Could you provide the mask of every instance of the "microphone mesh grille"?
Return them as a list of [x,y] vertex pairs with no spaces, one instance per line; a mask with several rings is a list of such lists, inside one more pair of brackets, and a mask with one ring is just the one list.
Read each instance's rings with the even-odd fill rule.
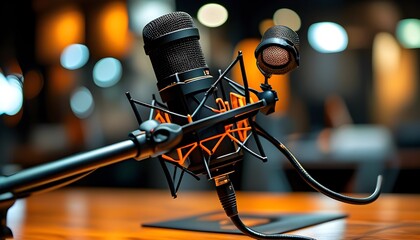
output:
[[277,46],[271,46],[263,50],[262,56],[264,62],[272,66],[281,66],[287,64],[290,60],[290,56],[287,50],[284,49]]
[[[149,56],[153,66],[156,77],[158,81],[170,76],[176,73],[180,73],[198,68],[206,67],[207,66],[197,37],[193,37],[176,40],[168,43],[162,46],[156,48],[150,52]],[[195,27],[192,17],[186,13],[182,12],[174,12],[162,16],[152,21],[145,26],[143,30],[143,38],[145,44],[151,43],[162,36],[175,31],[187,28]]]
[[143,32],[143,36],[145,44],[146,44],[168,33],[178,30],[187,28],[194,27],[193,21],[191,17],[187,14],[182,12],[174,12],[162,16],[150,22],[144,27]]
[[[290,71],[296,67],[297,63],[295,57],[288,50],[283,48],[279,46],[273,45],[275,46],[270,46],[263,50],[257,57],[257,62],[259,67],[264,73],[277,74],[284,74]],[[262,38],[262,42],[268,39],[274,38],[277,39],[283,39],[290,42],[298,51],[299,49],[299,38],[296,32],[289,28],[285,26],[281,25],[277,25],[272,27],[265,32]]]

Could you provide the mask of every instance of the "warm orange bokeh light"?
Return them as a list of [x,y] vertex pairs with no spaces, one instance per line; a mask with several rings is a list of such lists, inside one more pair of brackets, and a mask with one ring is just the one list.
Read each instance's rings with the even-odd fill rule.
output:
[[374,106],[373,110],[375,119],[377,123],[393,126],[400,120],[401,115],[406,107],[415,99],[417,92],[417,84],[416,79],[418,79],[415,69],[418,65],[415,55],[412,51],[402,49],[393,36],[387,33],[380,33],[374,38],[373,53],[373,71],[374,79],[373,83],[374,91]]
[[131,40],[131,36],[129,30],[129,26],[128,15],[126,5],[124,2],[111,2],[102,8],[99,13],[96,24],[94,24],[95,29],[94,29],[96,41],[97,52],[102,56],[106,56],[121,57],[125,55],[128,51],[130,44]]
[[[235,49],[235,52],[242,50],[249,87],[260,91],[260,84],[264,82],[264,77],[257,67],[254,52],[257,46],[260,42],[260,39],[245,39],[238,43]],[[279,99],[276,105],[275,112],[274,114],[282,114],[286,112],[288,108],[290,95],[289,77],[286,73],[285,75],[274,75],[270,78],[269,82],[273,88],[277,92]],[[241,72],[239,67],[235,67],[232,71],[233,71],[233,79],[239,83],[243,85]],[[259,100],[252,93],[251,95],[254,101]]]
[[56,62],[59,61],[60,55],[63,49],[67,46],[74,43],[83,43],[85,39],[85,21],[83,16],[79,9],[70,6],[59,10],[55,10],[54,12],[40,16],[37,28],[36,38],[37,54],[40,61],[46,63]]

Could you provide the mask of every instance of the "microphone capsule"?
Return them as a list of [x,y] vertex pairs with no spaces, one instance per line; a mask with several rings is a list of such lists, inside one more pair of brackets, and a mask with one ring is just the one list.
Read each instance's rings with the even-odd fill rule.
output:
[[297,33],[285,26],[277,25],[267,30],[264,34],[261,42],[257,47],[255,51],[255,56],[257,60],[257,65],[259,69],[267,78],[273,74],[284,74],[296,68],[299,64],[299,39]]

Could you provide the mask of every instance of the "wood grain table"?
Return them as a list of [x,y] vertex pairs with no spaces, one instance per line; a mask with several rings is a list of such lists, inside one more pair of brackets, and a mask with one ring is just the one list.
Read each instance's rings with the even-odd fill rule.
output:
[[[180,191],[176,200],[171,197],[169,191],[162,190],[76,187],[68,187],[32,196],[17,201],[10,210],[8,216],[8,225],[14,233],[14,239],[24,240],[69,239],[85,240],[90,239],[128,239],[250,239],[245,236],[237,234],[215,233],[168,229],[142,226],[143,223],[156,222],[202,214],[207,212],[218,211],[222,210],[215,191]],[[335,220],[290,232],[289,233],[313,237],[319,239],[420,239],[420,195],[404,195],[382,194],[376,202],[366,205],[352,205],[338,202],[318,193],[284,193],[242,192],[237,192],[239,213],[279,214],[296,213],[314,213],[318,212],[333,213],[338,212],[348,214],[346,218]],[[220,221],[229,221],[229,219],[221,217]]]

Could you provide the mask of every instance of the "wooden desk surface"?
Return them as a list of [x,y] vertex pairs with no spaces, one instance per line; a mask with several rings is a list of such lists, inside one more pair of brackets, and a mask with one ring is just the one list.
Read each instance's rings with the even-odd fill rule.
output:
[[[220,205],[215,191],[203,192],[180,192],[178,198],[172,199],[168,191],[128,189],[86,188],[65,188],[32,196],[26,199],[17,201],[8,213],[8,224],[14,233],[14,239],[34,240],[59,239],[78,239],[82,240],[93,239],[132,239],[249,239],[248,237],[232,234],[208,233],[145,227],[141,227],[141,223],[160,221],[206,213],[210,211],[218,211],[222,209]],[[420,239],[420,195],[392,195],[382,194],[376,202],[368,205],[351,205],[338,202],[318,193],[259,193],[237,192],[239,213],[245,212],[268,213],[286,213],[341,212],[349,214],[348,218],[336,220],[299,230],[291,233],[322,239]]]

